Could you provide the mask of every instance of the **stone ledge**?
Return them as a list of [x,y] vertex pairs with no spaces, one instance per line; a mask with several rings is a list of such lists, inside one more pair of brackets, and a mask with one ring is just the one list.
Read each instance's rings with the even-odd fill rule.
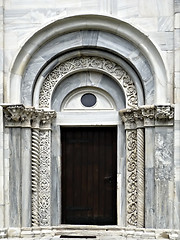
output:
[[71,239],[93,239],[91,238],[102,240],[120,240],[143,239],[163,239],[180,240],[180,230],[166,229],[156,229],[134,228],[123,228],[116,226],[95,226],[91,225],[87,226],[71,225],[63,225],[55,227],[37,227],[15,228],[8,228],[0,229],[0,238],[7,239],[27,239],[25,238],[32,239],[66,239],[64,240]]

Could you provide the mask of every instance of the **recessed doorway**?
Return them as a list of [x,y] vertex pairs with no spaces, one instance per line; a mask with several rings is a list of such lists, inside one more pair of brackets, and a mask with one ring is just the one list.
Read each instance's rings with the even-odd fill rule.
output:
[[84,224],[88,225],[92,224],[99,225],[117,225],[117,127],[61,127],[62,153],[62,223],[67,224]]

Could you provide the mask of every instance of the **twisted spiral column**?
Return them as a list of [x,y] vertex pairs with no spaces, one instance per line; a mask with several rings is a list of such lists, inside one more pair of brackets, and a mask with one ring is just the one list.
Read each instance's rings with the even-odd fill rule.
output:
[[138,191],[138,223],[138,227],[144,227],[144,157],[144,129],[140,128],[138,129],[137,130],[137,175],[138,183],[137,181]]
[[39,133],[39,129],[32,129],[32,226],[38,226],[39,224],[39,208],[38,204],[39,200],[38,201],[39,185],[39,152],[40,144]]

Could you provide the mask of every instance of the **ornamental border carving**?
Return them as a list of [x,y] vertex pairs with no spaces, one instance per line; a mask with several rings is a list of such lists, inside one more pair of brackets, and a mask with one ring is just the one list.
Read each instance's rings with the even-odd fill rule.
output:
[[15,105],[4,105],[5,127],[24,127],[32,129],[31,144],[31,173],[32,207],[31,214],[33,227],[38,226],[50,226],[51,224],[50,208],[51,198],[51,170],[50,172],[51,166],[51,122],[56,116],[56,112],[51,110],[36,109],[33,107],[26,107],[20,103]]
[[120,66],[114,62],[106,59],[105,58],[95,57],[89,57],[83,56],[85,57],[79,57],[73,58],[62,63],[61,63],[53,69],[45,79],[42,84],[39,97],[39,104],[40,108],[48,108],[52,107],[50,105],[51,95],[57,83],[64,77],[65,77],[71,73],[82,70],[83,69],[103,71],[104,72],[116,79],[120,84],[125,93],[127,105],[128,107],[132,107],[137,106],[138,102],[137,95],[137,91],[133,81],[132,80],[125,70]]
[[[5,118],[5,127],[28,127],[32,129],[32,226],[50,226],[51,224],[50,206],[51,200],[51,172],[50,168],[51,160],[51,120],[57,116],[55,112],[42,109],[36,109],[33,107],[26,107],[21,104],[14,105],[5,105],[3,106]],[[126,161],[127,165],[126,170],[126,177],[127,187],[126,191],[127,197],[127,217],[126,221],[128,226],[143,227],[144,225],[144,145],[144,127],[160,126],[173,125],[174,111],[173,106],[167,105],[153,105],[149,106],[144,106],[133,108],[128,108],[120,111],[121,117],[125,125],[126,133],[126,144],[127,148],[126,157]]]
[[[124,109],[120,111],[121,118],[125,125],[126,133],[126,181],[127,189],[126,187],[127,201],[127,207],[126,205],[127,212],[126,221],[128,226],[144,227],[144,166],[145,161],[144,150],[144,127],[167,126],[173,125],[174,111],[173,106],[167,105],[157,105],[146,106],[148,105],[136,108]],[[162,175],[162,171],[166,172],[171,168],[169,162],[164,166],[156,167],[156,178]],[[169,150],[168,152],[169,159],[172,154]],[[170,179],[169,175],[168,173],[167,178]],[[162,148],[161,144],[158,148]]]

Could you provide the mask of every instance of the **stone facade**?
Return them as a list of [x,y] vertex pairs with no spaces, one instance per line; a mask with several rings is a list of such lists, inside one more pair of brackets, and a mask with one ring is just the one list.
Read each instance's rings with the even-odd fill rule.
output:
[[[54,239],[58,238],[71,239],[75,237],[81,239],[95,238],[100,239],[180,239],[180,91],[180,0],[155,0],[151,1],[135,0],[99,0],[89,1],[85,0],[69,1],[59,0],[34,1],[26,0],[0,0],[0,28],[2,33],[0,37],[0,161],[0,238],[43,238]],[[61,130],[61,126],[103,126],[117,126],[117,226],[85,226],[65,225],[61,224]],[[79,96],[87,92],[97,93],[98,105],[94,108],[86,109],[78,103]]]

